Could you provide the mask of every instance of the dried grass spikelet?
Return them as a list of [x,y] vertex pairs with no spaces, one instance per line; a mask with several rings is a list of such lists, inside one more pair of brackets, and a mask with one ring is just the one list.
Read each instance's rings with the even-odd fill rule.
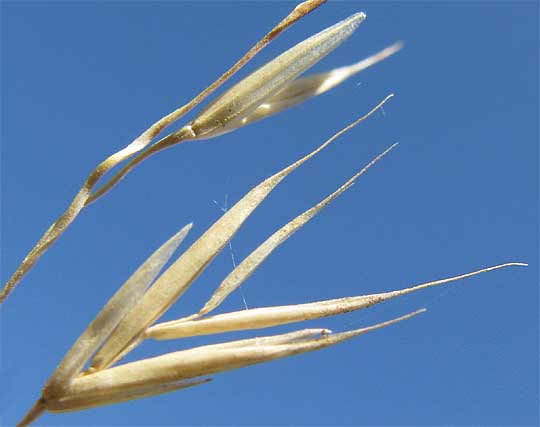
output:
[[[98,199],[111,189],[138,164],[152,155],[164,149],[182,142],[213,138],[238,129],[252,123],[272,116],[301,103],[313,97],[323,94],[359,72],[377,63],[399,51],[403,46],[403,42],[398,42],[354,64],[334,69],[327,72],[311,75],[293,80],[286,84],[282,83],[289,80],[280,76],[280,80],[283,85],[278,91],[274,84],[271,91],[265,88],[266,97],[261,97],[262,102],[255,108],[250,104],[244,104],[245,109],[240,109],[235,104],[235,109],[225,111],[212,107],[216,104],[220,106],[241,88],[245,88],[244,83],[247,78],[217,99],[201,113],[204,121],[199,117],[189,124],[165,137],[156,143],[146,151],[133,158],[115,175],[106,183],[89,197],[88,204]],[[257,71],[263,70],[275,73],[275,59]],[[345,31],[350,29],[349,19],[336,24]],[[356,14],[351,17],[357,25],[364,16]],[[333,34],[322,32],[312,37],[316,37],[322,34],[327,36]],[[198,135],[193,129],[193,125],[200,128]],[[209,119],[208,112],[214,113]],[[296,50],[298,44],[290,50]]]
[[[84,207],[103,196],[134,167],[148,157],[164,149],[182,142],[212,137],[231,131],[257,120],[267,117],[330,89],[352,75],[378,62],[400,49],[400,44],[394,45],[358,63],[322,74],[293,81],[296,77],[324,57],[351,35],[365,18],[364,13],[357,13],[296,45],[243,80],[214,101],[187,125],[151,145],[152,141],[168,126],[175,122],[200,103],[225,82],[282,32],[304,16],[322,4],[327,0],[307,0],[300,4],[247,52],[243,57],[218,79],[189,102],[156,122],[129,145],[101,162],[91,173],[67,209],[48,229],[27,255],[0,291],[0,303],[2,303],[48,248],[53,244],[75,219]],[[108,171],[131,158],[129,162],[98,190],[94,189]]]
[[[420,310],[401,317],[365,328],[334,334],[326,329],[307,329],[275,336],[267,336],[193,348],[116,366],[111,366],[147,338],[168,339],[250,329],[258,329],[334,315],[356,310],[422,289],[512,265],[525,265],[518,263],[509,263],[484,269],[463,275],[385,293],[288,306],[259,308],[198,319],[215,308],[257,268],[269,254],[317,213],[351,186],[356,179],[393,148],[395,144],[379,155],[334,192],[278,230],[248,256],[219,287],[202,310],[186,319],[151,326],[185,291],[225,245],[251,213],[288,174],[324,149],[339,136],[368,117],[387,101],[388,97],[367,114],[337,133],[312,152],[267,179],[250,191],[201,236],[177,261],[150,285],[152,281],[180,243],[191,226],[184,227],[153,254],[130,278],[111,299],[73,346],[45,386],[42,395],[19,425],[27,425],[45,411],[58,412],[74,411],[157,395],[207,383],[210,379],[205,376],[324,348],[362,334],[409,318],[424,311]],[[81,373],[84,365],[89,359],[91,367]]]
[[206,335],[235,331],[259,329],[321,318],[363,309],[388,300],[431,287],[460,280],[479,274],[502,268],[513,266],[526,266],[522,263],[506,263],[465,274],[422,284],[400,290],[368,295],[341,298],[317,302],[293,305],[256,308],[216,315],[198,320],[192,319],[180,319],[157,324],[146,331],[145,337],[161,340],[176,339],[186,337]]
[[[361,71],[377,63],[399,51],[403,46],[403,42],[398,42],[356,63],[346,66],[336,68],[327,72],[309,75],[292,81],[285,86],[248,114],[246,114],[230,121],[221,128],[219,134],[223,134],[279,113],[289,108],[291,108],[309,99],[327,92]],[[214,136],[218,135],[217,131]]]
[[[74,411],[157,395],[208,383],[206,376],[328,347],[357,336],[410,318],[426,310],[419,310],[391,320],[363,328],[335,334],[324,328],[301,330],[279,335],[272,335],[198,347],[113,366],[135,347],[148,339],[171,339],[233,331],[258,329],[330,316],[357,310],[426,288],[462,279],[504,267],[526,265],[521,263],[507,263],[395,291],[302,304],[259,308],[205,317],[246,280],[270,254],[325,207],[352,186],[357,179],[397,145],[390,146],[335,191],[276,231],[240,263],[222,282],[201,310],[183,319],[159,324],[154,324],[185,292],[230,240],[250,215],[289,174],[325,149],[339,137],[370,116],[393,96],[389,95],[369,112],[335,134],[313,151],[266,179],[248,192],[207,230],[164,272],[160,272],[192,227],[188,224],[168,240],[147,259],[112,297],[68,352],[44,387],[41,396],[18,425],[28,425],[46,411],[57,412]],[[212,103],[187,125],[156,143],[129,163],[99,191],[91,193],[93,186],[108,168],[146,147],[162,128],[185,113],[234,72],[235,68],[190,103],[163,119],[120,154],[115,155],[96,169],[59,223],[54,224],[34,249],[31,258],[2,294],[3,298],[41,254],[61,233],[87,203],[102,195],[136,164],[153,153],[183,140],[214,137],[283,110],[330,89],[355,73],[397,51],[402,45],[396,44],[359,63],[309,77],[294,79],[351,35],[366,15],[355,14],[294,47],[243,80]],[[319,0],[304,2],[240,60],[237,69],[289,24],[323,2]]]
[[[77,403],[83,402],[86,397],[101,396],[105,393],[115,395],[137,391],[142,387],[146,388],[154,386],[159,387],[171,382],[183,381],[207,375],[223,372],[302,353],[322,349],[368,332],[377,329],[405,320],[426,310],[419,310],[407,315],[368,327],[335,334],[323,334],[318,338],[286,342],[279,344],[270,343],[238,344],[232,342],[233,347],[222,347],[218,344],[214,346],[210,345],[171,353],[165,355],[125,364],[78,378],[71,383],[66,395],[61,399],[48,401],[48,408],[54,411],[60,410],[65,411],[71,409],[70,405],[66,403],[77,398]],[[281,340],[282,336],[266,337],[266,340]]]

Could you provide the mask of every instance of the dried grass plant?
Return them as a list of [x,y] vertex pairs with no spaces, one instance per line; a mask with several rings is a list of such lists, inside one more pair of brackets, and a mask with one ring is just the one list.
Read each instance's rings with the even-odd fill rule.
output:
[[[205,304],[195,313],[176,320],[158,323],[163,314],[185,293],[203,271],[225,247],[250,215],[287,176],[339,139],[346,139],[343,135],[382,107],[393,95],[387,95],[379,104],[332,136],[314,150],[288,165],[253,188],[229,209],[166,269],[161,272],[192,227],[187,224],[154,252],[118,290],[73,345],[45,385],[40,396],[18,425],[29,425],[46,411],[55,413],[79,410],[157,395],[209,383],[211,375],[273,360],[325,348],[368,332],[398,323],[422,313],[423,309],[371,326],[335,333],[325,328],[305,329],[278,335],[268,335],[216,344],[210,344],[125,363],[120,361],[137,346],[149,340],[170,340],[244,330],[257,330],[360,310],[420,290],[453,282],[497,269],[527,264],[513,262],[482,268],[472,272],[392,291],[292,305],[262,307],[217,314],[211,313],[253,273],[270,254],[323,209],[353,185],[358,178],[397,146],[391,145],[325,198],[278,229],[238,264],[220,284]],[[188,103],[159,120],[126,147],[101,162],[89,176],[69,207],[45,233],[6,284],[0,297],[3,302],[24,276],[75,219],[84,207],[97,200],[111,189],[137,165],[155,153],[183,142],[214,138],[275,114],[331,89],[355,74],[397,52],[403,44],[397,43],[357,63],[323,73],[299,77],[307,70],[352,35],[365,18],[364,13],[357,13],[296,45],[245,78],[211,102],[187,124],[158,139],[163,131],[203,101],[284,30],[322,4],[325,0],[308,0],[299,5],[254,46],[229,70]],[[122,166],[103,184],[104,175],[117,166]]]

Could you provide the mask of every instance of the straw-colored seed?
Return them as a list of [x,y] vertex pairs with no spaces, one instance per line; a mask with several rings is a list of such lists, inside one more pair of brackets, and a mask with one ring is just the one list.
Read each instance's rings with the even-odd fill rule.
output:
[[320,318],[362,309],[401,296],[423,289],[459,280],[486,272],[511,266],[526,266],[522,263],[508,263],[479,270],[466,274],[422,284],[400,290],[376,294],[343,298],[303,304],[257,308],[222,314],[198,320],[184,321],[186,320],[164,322],[149,328],[145,335],[149,338],[162,339],[175,339],[185,337],[213,334],[233,331],[257,329]]
[[[329,53],[350,36],[365,18],[365,14],[358,13],[348,18],[294,46],[241,81],[210,104],[191,122],[179,130],[168,135],[128,162],[120,171],[89,198],[89,203],[100,197],[108,191],[135,167],[150,156],[169,147],[186,141],[212,138],[234,130],[248,123],[274,114],[292,104],[288,101],[275,99],[271,97],[285,87],[295,78]],[[392,54],[396,49],[390,48],[378,54],[348,68],[352,71],[349,76],[372,64]],[[323,91],[310,95],[306,93],[303,98],[297,96],[296,104]],[[299,86],[311,90],[313,85],[301,84]],[[276,109],[267,107],[270,103],[277,102]],[[328,90],[334,86],[326,85]]]
[[309,75],[292,81],[272,96],[266,100],[254,110],[250,113],[232,120],[225,124],[220,133],[229,132],[241,127],[269,117],[282,112],[299,104],[304,102],[309,99],[322,94],[332,89],[356,74],[387,58],[400,50],[403,46],[403,42],[398,42],[354,64],[333,69],[327,72]]
[[197,139],[214,137],[223,133],[222,129],[237,117],[241,118],[249,114],[268,98],[281,89],[288,83],[336,48],[354,32],[365,18],[365,13],[356,13],[348,18],[328,28],[296,45],[259,69],[234,86],[205,108],[190,125]]

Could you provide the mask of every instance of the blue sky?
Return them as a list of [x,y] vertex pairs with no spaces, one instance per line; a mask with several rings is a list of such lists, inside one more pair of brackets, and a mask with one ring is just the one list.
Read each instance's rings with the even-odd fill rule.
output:
[[[320,71],[351,63],[401,39],[407,47],[395,56],[357,76],[336,89],[283,114],[213,140],[176,147],[149,159],[99,202],[87,209],[30,273],[2,309],[2,374],[1,423],[10,426],[25,412],[60,359],[112,293],[151,252],[185,223],[196,222],[183,248],[194,241],[221,213],[214,201],[234,203],[256,183],[308,152],[392,91],[397,95],[386,107],[286,179],[244,225],[232,242],[235,259],[242,259],[276,228],[326,196],[383,149],[398,140],[399,147],[358,181],[356,185],[287,242],[223,306],[223,311],[243,308],[242,296],[250,307],[304,302],[391,290],[508,261],[529,262],[530,267],[503,270],[403,298],[364,311],[266,332],[270,334],[305,327],[328,327],[336,331],[361,327],[427,306],[428,314],[323,351],[215,376],[211,384],[165,396],[76,413],[44,416],[38,425],[528,425],[538,424],[538,228],[539,54],[537,2],[439,2],[331,1],[288,30],[238,75],[243,76],[297,42],[355,12],[364,10],[368,18],[351,38],[313,69]],[[95,164],[128,143],[154,121],[190,99],[228,67],[293,7],[292,2],[2,2],[2,281],[6,280],[43,231],[62,212]],[[196,311],[231,268],[230,253],[226,249],[164,318],[171,319]],[[147,342],[132,355],[141,358],[204,343],[265,334],[258,332],[164,343]]]

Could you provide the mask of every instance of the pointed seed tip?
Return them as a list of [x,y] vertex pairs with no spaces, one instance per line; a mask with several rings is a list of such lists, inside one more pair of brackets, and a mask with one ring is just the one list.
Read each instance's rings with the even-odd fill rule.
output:
[[359,12],[352,15],[344,21],[347,22],[348,20],[348,23],[354,25],[355,29],[366,19],[366,14],[363,12]]

